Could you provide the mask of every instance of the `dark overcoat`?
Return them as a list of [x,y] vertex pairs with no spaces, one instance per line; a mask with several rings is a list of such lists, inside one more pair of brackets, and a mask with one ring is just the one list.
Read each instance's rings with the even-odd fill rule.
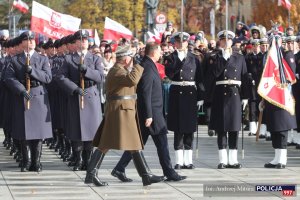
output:
[[[267,130],[273,133],[277,133],[279,132],[297,128],[296,117],[285,110],[271,104],[266,101],[265,102],[265,106],[264,113],[267,126]],[[294,54],[290,51],[285,51],[284,53],[283,51],[283,56],[294,73],[296,72],[296,66]]]
[[293,86],[293,92],[296,103],[295,108],[296,114],[297,128],[297,132],[300,132],[300,51],[296,54],[295,55],[296,71],[296,75],[297,81]]
[[188,133],[192,133],[196,131],[197,119],[197,100],[202,100],[204,91],[202,70],[200,61],[194,53],[188,52],[186,58],[182,61],[179,59],[177,51],[176,51],[171,54],[165,59],[165,68],[166,74],[170,80],[179,82],[186,81],[195,81],[195,86],[183,86],[171,85],[169,91],[169,105],[168,110],[167,125],[168,129],[175,132]]
[[225,60],[222,55],[221,51],[217,53],[212,55],[211,54],[212,65],[210,69],[210,75],[215,82],[220,81],[231,79],[232,80],[241,81],[241,86],[235,85],[216,85],[213,96],[210,121],[209,128],[218,132],[239,131],[241,127],[242,113],[241,103],[241,99],[247,99],[249,94],[247,93],[248,81],[248,77],[246,63],[243,55],[237,53],[233,53],[228,60]]
[[23,140],[43,139],[52,137],[51,116],[47,89],[46,91],[45,84],[50,83],[52,76],[48,58],[39,54],[35,51],[30,59],[30,65],[32,66],[32,70],[30,76],[31,81],[40,82],[39,86],[30,88],[30,93],[33,97],[30,101],[30,109],[25,109],[26,102],[21,92],[26,91],[25,84],[26,56],[24,52],[15,56],[14,56],[8,66],[5,76],[5,82],[12,94],[11,102],[12,106],[11,108],[12,118],[12,130],[11,134],[13,138]]
[[102,119],[102,113],[100,103],[100,99],[99,92],[97,88],[96,84],[102,82],[104,78],[103,69],[103,65],[101,62],[99,57],[88,52],[87,53],[84,58],[84,63],[87,67],[87,70],[84,75],[85,83],[89,83],[91,86],[86,88],[87,93],[84,97],[84,107],[82,110],[80,107],[79,95],[74,94],[75,89],[79,87],[80,75],[79,67],[80,63],[80,57],[78,53],[71,54],[66,56],[64,62],[62,66],[59,70],[57,80],[58,85],[65,91],[68,96],[67,101],[67,111],[66,134],[69,139],[73,141],[91,141],[94,137],[98,127]]
[[[145,134],[155,135],[162,134],[167,134],[168,132],[163,112],[163,106],[162,83],[156,66],[154,62],[147,56],[145,56],[141,64],[143,66],[144,70],[142,77],[137,87],[138,103],[138,107],[139,119],[142,133]],[[145,127],[145,122],[148,117],[153,119],[152,123],[150,127]]]

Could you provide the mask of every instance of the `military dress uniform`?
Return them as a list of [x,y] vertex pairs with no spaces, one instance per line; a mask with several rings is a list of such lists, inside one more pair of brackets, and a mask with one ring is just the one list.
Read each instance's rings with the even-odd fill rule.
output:
[[[204,89],[202,84],[203,76],[200,62],[196,55],[186,50],[182,51],[176,50],[167,57],[165,61],[165,70],[166,74],[171,81],[171,85],[169,91],[169,102],[167,122],[168,130],[174,131],[174,135],[175,163],[176,161],[175,170],[183,167],[192,169],[194,166],[192,160],[194,132],[196,131],[197,123],[197,101],[203,100],[203,93]],[[183,41],[188,40],[189,36],[187,33],[178,33],[173,37],[179,41],[181,36]]]
[[[245,56],[245,60],[246,62],[249,79],[249,89],[250,93],[249,100],[248,106],[249,104],[249,131],[250,131],[249,135],[253,135],[255,134],[257,130],[258,112],[258,106],[259,100],[258,96],[257,89],[260,79],[260,77],[262,69],[262,56],[264,56],[260,53],[255,53],[253,52]],[[261,40],[255,39],[254,38],[251,42],[252,45],[259,45]]]
[[[246,64],[244,56],[237,52],[235,52],[231,55],[225,56],[222,49],[217,53],[211,55],[209,59],[212,64],[210,71],[210,75],[213,80],[215,80],[215,88],[212,101],[211,119],[210,120],[209,128],[216,131],[218,143],[220,164],[218,166],[219,170],[227,167],[234,168],[239,168],[242,166],[237,162],[238,134],[241,128],[242,116],[242,106],[241,108],[242,99],[247,99],[248,95],[247,93],[248,85],[248,76]],[[230,31],[221,31],[218,35],[219,39],[225,38],[227,33],[228,39],[232,39],[235,35]],[[229,156],[227,160],[227,134],[228,132]]]
[[[296,120],[295,116],[290,114],[290,113],[283,109],[278,107],[271,104],[264,100],[264,112],[266,124],[267,126],[267,130],[271,133],[272,145],[275,150],[275,155],[273,160],[263,166],[266,168],[276,168],[280,169],[285,168],[287,161],[287,145],[288,131],[297,127]],[[282,47],[281,50],[284,58],[292,70],[294,73],[296,69],[294,54],[291,52],[285,52]],[[276,35],[276,37],[282,37],[283,33],[273,28],[270,33]],[[275,36],[270,36],[273,37]]]
[[[102,114],[100,104],[100,96],[96,84],[102,82],[104,78],[103,67],[99,57],[88,52],[84,55],[83,66],[80,62],[82,52],[77,52],[65,56],[65,60],[57,75],[57,82],[68,95],[67,104],[66,135],[72,142],[75,159],[75,165],[73,169],[75,171],[85,169],[89,161],[92,151],[92,141],[99,125],[102,119]],[[82,38],[88,38],[88,31],[80,30],[74,34],[74,39],[79,40]],[[80,73],[83,73],[84,77],[84,83],[85,87],[83,91],[80,87]],[[83,96],[84,102],[84,108],[81,108],[80,103],[80,98]]]
[[[48,58],[39,54],[33,50],[29,52],[24,52],[14,56],[8,66],[5,76],[5,82],[12,94],[11,105],[12,103],[12,111],[11,109],[13,123],[12,130],[12,135],[14,138],[22,141],[22,151],[27,153],[28,145],[31,153],[31,165],[28,167],[29,160],[28,155],[23,154],[23,161],[21,171],[41,171],[42,167],[40,163],[40,160],[42,148],[42,140],[48,138],[52,137],[51,116],[48,95],[45,85],[49,83],[52,79],[51,71]],[[34,35],[30,30],[21,34],[19,38],[21,41],[34,39]],[[30,81],[31,85],[30,92],[26,92],[26,82],[25,78],[26,72],[30,77]],[[30,63],[27,67],[26,60],[27,56],[30,56]],[[30,99],[30,107],[29,109],[25,107],[26,103]]]

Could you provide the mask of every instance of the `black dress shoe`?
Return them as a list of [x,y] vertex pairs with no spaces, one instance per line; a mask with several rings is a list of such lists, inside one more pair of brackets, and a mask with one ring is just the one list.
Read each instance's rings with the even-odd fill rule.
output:
[[133,180],[129,178],[127,178],[125,173],[123,172],[117,171],[119,170],[114,169],[111,173],[112,176],[117,177],[120,181],[125,182],[132,182]]
[[272,140],[270,136],[267,136],[266,139],[266,141],[271,141]]
[[225,163],[221,163],[219,164],[218,164],[217,168],[219,169],[223,169],[227,168],[227,165],[223,164]]
[[243,167],[242,166],[240,163],[235,163],[237,164],[229,165],[228,163],[227,168],[239,169]]
[[259,135],[260,140],[261,139],[266,138],[266,136],[264,135]]
[[266,168],[274,168],[278,165],[270,164],[272,163],[267,163],[263,166]]
[[178,164],[177,163],[174,167],[174,169],[179,170],[183,168],[184,167]]
[[190,165],[185,165],[184,164],[183,169],[195,169],[195,166],[192,164],[188,164]]
[[287,166],[286,165],[279,163],[278,163],[275,168],[278,169],[283,169]]
[[215,134],[214,130],[208,130],[208,135],[212,137],[212,136],[216,135]]
[[249,132],[248,136],[255,136],[256,134],[257,133],[253,133]]
[[296,143],[292,142],[291,143],[287,143],[287,146],[296,146]]
[[175,173],[173,173],[170,177],[169,175],[165,181],[179,181],[183,180],[187,178],[186,176],[180,176],[179,174]]

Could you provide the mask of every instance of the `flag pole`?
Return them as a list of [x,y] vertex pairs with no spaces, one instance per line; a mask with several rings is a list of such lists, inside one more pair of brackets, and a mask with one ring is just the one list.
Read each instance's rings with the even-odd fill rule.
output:
[[184,4],[184,0],[182,0],[181,3],[181,32],[183,32],[183,27],[184,25],[183,18]]

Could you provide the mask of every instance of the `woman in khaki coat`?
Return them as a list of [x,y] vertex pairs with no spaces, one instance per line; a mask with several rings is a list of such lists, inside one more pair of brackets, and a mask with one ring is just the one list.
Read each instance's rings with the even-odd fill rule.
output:
[[97,175],[105,154],[109,149],[126,150],[131,152],[137,170],[142,179],[144,186],[154,183],[162,181],[163,177],[153,175],[151,172],[141,151],[143,147],[137,115],[136,108],[136,87],[143,73],[143,68],[138,65],[133,65],[133,56],[129,45],[124,46],[118,46],[116,53],[116,64],[112,67],[107,76],[106,82],[107,100],[104,118],[100,125],[93,141],[93,145],[97,148],[93,154],[90,162],[87,168],[87,172],[85,180],[87,184],[92,183],[98,186],[104,186],[108,184],[100,180]]

